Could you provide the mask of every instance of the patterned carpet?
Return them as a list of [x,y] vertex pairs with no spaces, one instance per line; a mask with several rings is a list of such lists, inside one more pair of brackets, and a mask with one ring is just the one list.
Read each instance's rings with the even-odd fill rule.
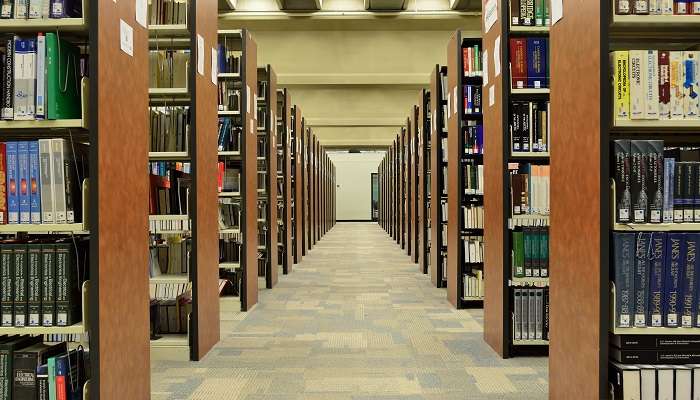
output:
[[446,300],[444,289],[433,288],[427,276],[422,274],[399,247],[374,223],[338,223],[288,276],[281,276],[279,285],[272,290],[262,290],[259,305],[250,313],[236,313],[236,306],[227,303],[222,313],[222,340],[201,363],[154,361],[152,368],[152,399],[331,400],[418,400],[545,399],[547,395],[547,359],[543,357],[502,360],[482,340],[482,310],[454,310]]

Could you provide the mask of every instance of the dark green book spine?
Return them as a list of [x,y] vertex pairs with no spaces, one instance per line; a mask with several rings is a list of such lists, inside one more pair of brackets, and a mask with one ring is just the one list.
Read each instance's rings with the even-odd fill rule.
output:
[[55,254],[55,245],[51,244],[44,244],[42,247],[42,293],[41,306],[42,310],[41,315],[43,326],[51,326],[55,325],[55,312],[56,290],[56,277]]
[[13,257],[13,252],[12,248],[5,244],[0,247],[0,309],[1,323],[2,327],[13,327],[14,302],[14,282]]
[[27,244],[28,270],[28,307],[28,326],[41,326],[41,313],[42,281],[42,261],[41,244]]
[[531,232],[529,228],[523,228],[524,246],[524,268],[526,277],[533,277],[532,259],[532,237]]
[[541,277],[549,277],[549,231],[548,227],[543,227],[542,230],[541,252],[543,259],[541,273]]
[[14,325],[18,327],[26,326],[27,322],[28,306],[27,302],[28,298],[28,280],[27,245],[21,244],[19,245],[12,245],[13,250],[14,270],[14,284],[15,288],[14,307]]
[[74,249],[70,243],[58,243],[56,246],[56,325],[61,326],[70,326],[80,321],[80,301],[79,285],[75,262]]
[[0,350],[0,400],[10,400],[11,390],[10,391],[11,383],[11,372],[12,374],[11,352],[7,350]]

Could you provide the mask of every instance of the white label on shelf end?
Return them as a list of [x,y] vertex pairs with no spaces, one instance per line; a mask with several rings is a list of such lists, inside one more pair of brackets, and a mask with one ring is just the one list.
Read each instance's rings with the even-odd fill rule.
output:
[[501,73],[501,64],[500,55],[501,37],[499,36],[495,39],[494,44],[494,52],[493,56],[494,60],[494,78],[498,77]]
[[133,28],[127,23],[123,20],[120,19],[120,47],[122,51],[129,55],[133,57]]
[[199,34],[197,34],[197,71],[200,75],[204,76],[204,37]]
[[485,5],[483,13],[484,19],[484,33],[488,33],[492,26],[497,22],[498,18],[498,11],[497,6],[498,2],[495,0],[488,0]]
[[148,4],[147,0],[135,0],[135,18],[137,23],[146,29],[148,27],[147,22],[147,10]]
[[217,72],[218,67],[217,63],[218,57],[217,51],[215,48],[211,48],[211,82],[215,85],[217,85],[217,80],[218,70]]
[[494,106],[495,102],[495,86],[493,85],[492,84],[489,88],[488,94],[489,98],[489,107]]
[[488,85],[489,81],[488,74],[488,64],[489,66],[488,59],[488,50],[484,48],[483,55],[482,67],[483,73],[483,84],[484,86]]

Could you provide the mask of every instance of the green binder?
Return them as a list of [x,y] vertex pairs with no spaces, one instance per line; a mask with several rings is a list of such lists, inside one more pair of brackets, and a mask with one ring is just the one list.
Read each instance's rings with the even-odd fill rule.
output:
[[64,40],[59,40],[56,34],[48,32],[46,36],[46,90],[47,118],[52,120],[59,119],[81,119],[81,111],[80,52],[78,47]]

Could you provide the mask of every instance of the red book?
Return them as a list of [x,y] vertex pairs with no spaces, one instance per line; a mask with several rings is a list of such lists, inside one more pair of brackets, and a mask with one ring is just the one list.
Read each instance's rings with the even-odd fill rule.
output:
[[527,87],[527,70],[526,47],[526,38],[510,38],[510,59],[512,82],[512,88],[523,88]]
[[468,73],[469,69],[469,59],[468,48],[464,48],[462,49],[463,55],[463,71],[465,76]]
[[660,50],[658,53],[659,86],[659,119],[670,119],[670,110],[671,92],[670,85],[670,70],[669,59],[670,55],[669,51]]
[[56,378],[56,399],[59,400],[67,400],[66,395],[67,391],[65,379],[65,376],[61,375],[57,375]]
[[5,143],[0,143],[0,224],[7,224],[8,220],[7,209],[7,190],[6,159],[6,147]]
[[223,190],[223,182],[225,171],[225,163],[223,162],[218,162],[217,166],[218,170],[217,177],[217,185],[218,191],[220,194]]

